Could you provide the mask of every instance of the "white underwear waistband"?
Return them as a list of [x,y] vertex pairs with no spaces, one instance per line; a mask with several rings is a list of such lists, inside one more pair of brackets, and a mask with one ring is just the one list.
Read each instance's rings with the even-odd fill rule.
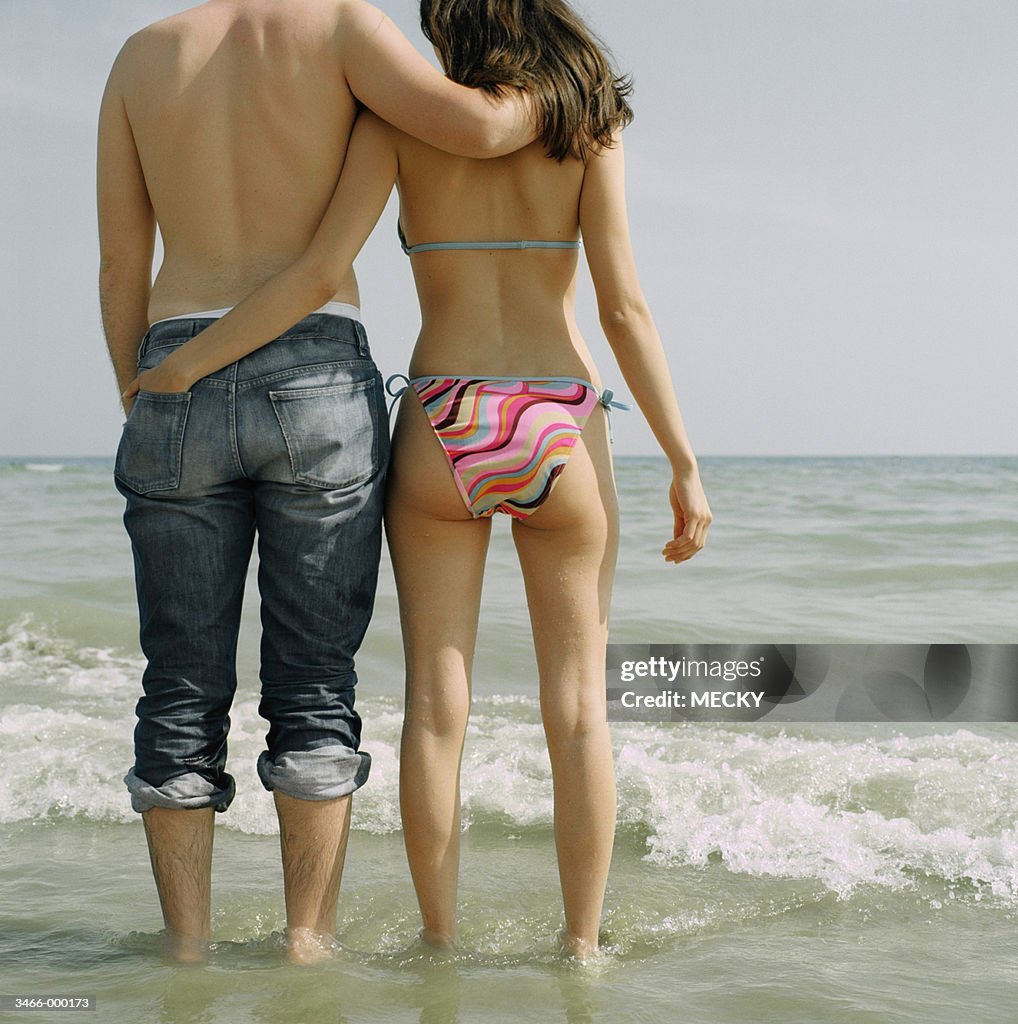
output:
[[[359,307],[345,302],[330,301],[307,315],[326,314],[340,316],[360,322],[361,318]],[[149,326],[176,320],[209,319],[219,319],[231,311],[232,307],[187,313],[159,319]]]

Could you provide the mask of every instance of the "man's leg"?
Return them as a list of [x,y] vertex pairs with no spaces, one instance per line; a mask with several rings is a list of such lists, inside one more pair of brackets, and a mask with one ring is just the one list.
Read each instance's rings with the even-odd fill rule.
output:
[[322,938],[331,936],[335,926],[335,915],[347,847],[352,799],[350,795],[330,800],[314,801],[296,799],[276,790],[274,797],[280,828],[280,842],[284,876],[286,912],[292,959],[298,962],[314,962],[327,947]]
[[261,714],[270,722],[266,752],[258,761],[261,780],[274,794],[279,821],[291,959],[302,962],[318,958],[331,941],[349,827],[352,792],[366,780],[371,759],[359,752],[361,721],[354,708],[355,673],[352,659],[362,640],[373,605],[379,555],[382,481],[379,477],[344,494],[308,491],[301,493],[271,484],[259,488],[258,520],[263,629]]
[[141,643],[149,663],[143,678],[144,696],[138,701],[134,766],[126,778],[135,810],[141,811],[171,955],[184,963],[199,959],[210,936],[211,869],[214,810],[225,810],[234,795],[234,782],[225,770],[229,713],[236,686],[235,659],[243,586],[252,543],[250,497],[243,491],[214,500],[160,501],[130,495],[126,520],[134,543],[141,623]]
[[381,541],[381,518],[388,441],[380,379],[368,359],[339,363],[333,376],[317,388],[272,394],[277,416],[284,425],[290,450],[285,466],[300,482],[292,482],[275,467],[257,487],[256,498],[262,606],[262,714],[270,724],[266,751],[259,760],[259,773],[264,785],[274,793],[279,820],[291,958],[302,962],[319,957],[331,943],[349,826],[352,792],[366,780],[371,759],[360,751],[360,719],[354,708],[355,658],[373,608]]
[[204,960],[207,944],[211,936],[211,875],[214,809],[184,810],[154,807],[142,813],[151,863],[172,956],[180,962],[200,962]]
[[134,553],[142,648],[148,660],[135,733],[135,762],[126,779],[135,811],[143,813],[151,860],[172,954],[180,960],[196,959],[208,938],[213,809],[225,810],[234,794],[233,779],[225,772],[228,717],[236,685],[235,661],[242,595],[253,540],[254,522],[251,489],[245,482],[221,483],[235,468],[220,457],[227,407],[222,390],[201,383],[190,395],[140,396],[125,429],[116,469],[118,485],[127,500],[125,519]]

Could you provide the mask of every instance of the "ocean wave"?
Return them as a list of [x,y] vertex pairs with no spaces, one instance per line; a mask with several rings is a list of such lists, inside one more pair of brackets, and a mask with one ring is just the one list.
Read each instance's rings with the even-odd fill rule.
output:
[[[987,736],[970,730],[893,732],[891,726],[676,725],[620,724],[614,727],[621,842],[637,851],[652,870],[724,868],[747,876],[807,881],[843,899],[870,885],[905,891],[930,878],[1011,904],[1018,904],[1018,746],[1001,727]],[[69,818],[111,823],[135,820],[121,779],[129,765],[141,659],[107,649],[76,646],[24,618],[0,633],[0,676],[8,699],[0,715],[0,823]],[[553,819],[551,778],[537,700],[523,697],[476,698],[464,755],[462,787],[464,829],[510,836],[550,831]],[[402,711],[400,700],[367,696],[358,701],[365,723],[364,747],[373,755],[372,777],[355,802],[353,828],[381,835],[399,831],[398,756]],[[238,781],[238,797],[220,824],[245,833],[267,835],[278,831],[271,798],[257,782],[253,766],[265,743],[256,694],[242,688],[232,712],[231,769]]]
[[92,707],[114,702],[134,691],[144,665],[142,658],[106,648],[78,644],[37,622],[32,615],[25,614],[0,630],[0,676],[8,702],[16,701],[19,695],[38,697],[63,707],[80,698]]
[[19,458],[0,461],[0,475],[32,473],[41,474],[85,474],[107,478],[113,463],[107,458],[68,457],[57,459],[48,459],[44,457],[33,458]]
[[617,760],[623,821],[645,831],[649,861],[662,866],[705,866],[717,858],[730,870],[754,876],[814,880],[842,898],[868,885],[910,889],[920,876],[965,884],[1010,902],[1018,901],[1018,835],[1014,827],[1018,788],[1015,747],[961,729],[951,734],[862,740],[810,739],[794,733],[682,729],[686,736],[649,745],[644,737],[623,744]]

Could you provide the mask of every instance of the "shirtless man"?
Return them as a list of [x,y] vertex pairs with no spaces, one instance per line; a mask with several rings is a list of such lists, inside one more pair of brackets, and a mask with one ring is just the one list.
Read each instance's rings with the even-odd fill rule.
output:
[[[214,811],[225,811],[235,792],[225,764],[240,606],[254,535],[258,534],[262,609],[262,714],[271,724],[257,773],[274,796],[280,827],[290,956],[299,962],[320,956],[332,934],[350,818],[351,793],[368,777],[369,757],[359,751],[360,721],[354,709],[354,658],[371,612],[378,566],[382,488],[389,444],[381,385],[357,312],[358,286],[351,274],[326,306],[256,353],[176,394],[141,394],[131,403],[115,471],[134,552],[143,649],[148,660],[135,735],[135,763],[125,780],[144,825],[171,952],[180,961],[202,959],[210,933],[210,882]],[[150,368],[304,251],[334,191],[360,101],[409,134],[456,154],[496,157],[530,141],[534,133],[520,101],[500,102],[444,80],[378,10],[359,0],[211,0],[150,26],[128,39],[111,72],[100,112],[98,155],[101,305],[107,342],[121,392],[141,368]],[[164,260],[152,284],[155,226],[163,240]]]

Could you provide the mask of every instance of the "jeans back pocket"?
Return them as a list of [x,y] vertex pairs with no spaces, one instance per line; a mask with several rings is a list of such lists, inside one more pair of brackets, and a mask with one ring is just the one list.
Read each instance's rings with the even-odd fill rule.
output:
[[342,489],[364,482],[374,476],[380,469],[380,377],[376,376],[365,381],[268,392],[286,445],[295,482],[321,488]]
[[141,391],[136,397],[130,415],[125,423],[116,458],[114,473],[116,479],[135,492],[143,494],[151,492],[176,489],[180,483],[183,442],[191,396],[191,392],[163,393]]

